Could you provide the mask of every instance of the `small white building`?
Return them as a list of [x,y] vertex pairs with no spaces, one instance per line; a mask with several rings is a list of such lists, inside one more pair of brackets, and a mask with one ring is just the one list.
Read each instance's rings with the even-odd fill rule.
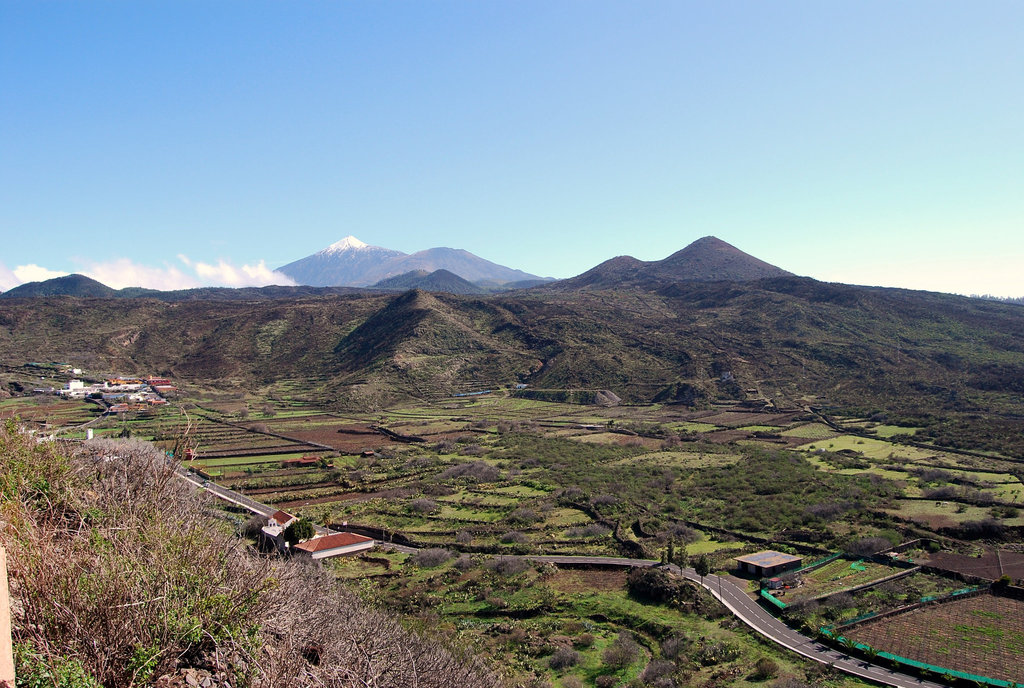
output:
[[322,537],[311,539],[293,546],[293,551],[300,552],[310,555],[314,560],[352,554],[374,548],[375,541],[371,538],[348,532],[341,532]]
[[266,536],[275,541],[276,545],[283,550],[285,546],[283,539],[281,537],[284,530],[294,522],[298,520],[298,518],[285,512],[278,510],[268,518],[268,524],[262,527],[262,531]]
[[83,380],[71,379],[58,393],[62,396],[74,398],[83,398],[88,394]]

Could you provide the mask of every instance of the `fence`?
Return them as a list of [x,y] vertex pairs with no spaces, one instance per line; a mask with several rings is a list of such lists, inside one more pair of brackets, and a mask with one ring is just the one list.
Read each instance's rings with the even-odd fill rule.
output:
[[885,659],[925,673],[949,678],[960,679],[978,684],[982,684],[1002,688],[1020,688],[1021,684],[1010,681],[983,676],[929,664],[883,651],[879,651],[866,644],[856,642],[843,636],[838,635],[823,626],[820,630],[822,635],[843,646],[847,650],[857,650],[873,661],[879,659]]
[[911,611],[927,604],[943,603],[971,596],[989,593],[987,586],[972,586],[957,590],[942,596],[926,596],[916,603],[898,609],[881,612],[870,612],[859,616],[835,627],[823,627],[819,629],[822,636],[832,640],[847,650],[857,650],[873,661],[881,658],[924,673],[943,677],[947,680],[957,679],[998,688],[1022,688],[1023,684],[1012,681],[988,677],[930,664],[888,652],[878,650],[866,644],[856,642],[851,639],[839,634],[839,631],[849,629],[866,621],[879,619]]

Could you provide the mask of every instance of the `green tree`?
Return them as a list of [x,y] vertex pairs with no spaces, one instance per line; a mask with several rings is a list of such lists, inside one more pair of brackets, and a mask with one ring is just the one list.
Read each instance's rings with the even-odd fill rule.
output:
[[296,521],[290,525],[284,530],[283,535],[286,542],[293,546],[304,540],[307,540],[315,536],[316,532],[315,528],[312,522],[304,518]]
[[707,555],[701,555],[694,564],[694,568],[701,580],[701,585],[703,585],[703,578],[711,572],[711,565]]

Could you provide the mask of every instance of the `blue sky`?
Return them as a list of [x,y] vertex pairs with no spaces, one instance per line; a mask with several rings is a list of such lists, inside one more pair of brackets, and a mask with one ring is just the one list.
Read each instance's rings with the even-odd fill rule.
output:
[[1024,2],[1001,2],[622,2],[538,0],[437,2],[156,2],[0,2],[0,288],[58,273],[85,272],[113,286],[172,287],[276,282],[272,270],[351,234],[365,242],[409,252],[436,246],[453,246],[530,273],[567,278],[617,254],[659,260],[704,235],[714,235],[787,270],[823,280],[1024,297],[1024,40]]

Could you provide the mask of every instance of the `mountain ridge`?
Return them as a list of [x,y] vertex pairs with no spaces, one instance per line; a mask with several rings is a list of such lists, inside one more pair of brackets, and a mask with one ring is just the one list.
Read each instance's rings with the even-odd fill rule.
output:
[[642,261],[631,256],[620,256],[607,260],[580,275],[540,287],[556,291],[571,291],[579,289],[610,289],[640,286],[649,287],[657,283],[722,281],[745,282],[774,277],[785,277],[793,274],[759,259],[714,236],[706,236],[696,240],[680,250],[661,260],[655,261]]
[[313,254],[282,266],[277,270],[302,285],[368,287],[386,279],[418,270],[429,272],[444,269],[469,282],[492,282],[498,285],[544,279],[520,270],[507,267],[482,258],[462,249],[439,247],[423,250],[410,254],[367,244],[350,235]]

